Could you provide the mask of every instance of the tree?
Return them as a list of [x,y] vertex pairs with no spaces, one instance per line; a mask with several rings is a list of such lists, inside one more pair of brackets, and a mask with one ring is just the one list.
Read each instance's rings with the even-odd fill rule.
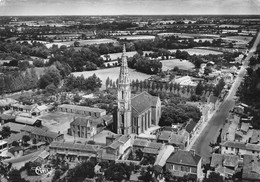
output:
[[13,141],[12,144],[12,146],[19,146],[19,143],[17,141]]
[[123,180],[129,180],[131,173],[130,167],[127,164],[123,163],[112,163],[109,167],[105,172],[105,176],[106,180],[111,181],[121,182]]
[[23,143],[23,144],[27,144],[28,141],[30,141],[30,137],[27,135],[23,135],[22,139]]
[[170,92],[172,92],[173,86],[174,86],[172,82],[171,82],[169,86],[170,90]]
[[195,89],[195,94],[198,95],[202,95],[204,88],[202,84],[202,82],[199,82]]
[[12,169],[8,174],[8,181],[11,182],[28,182],[22,178],[19,170],[15,169]]
[[209,178],[205,178],[204,177],[203,182],[224,182],[224,180],[222,176],[221,177],[219,173],[211,172],[208,177]]
[[6,138],[10,136],[11,135],[11,131],[9,126],[4,126],[0,132],[0,135],[4,138]]

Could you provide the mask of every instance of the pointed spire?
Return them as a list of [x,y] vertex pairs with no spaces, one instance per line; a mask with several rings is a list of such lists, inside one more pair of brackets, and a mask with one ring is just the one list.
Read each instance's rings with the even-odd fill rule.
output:
[[123,55],[125,55],[126,51],[125,44],[123,44]]
[[128,68],[126,54],[125,43],[123,46],[123,51],[121,59],[120,75],[119,76],[119,83],[122,83],[126,84],[130,83],[128,76]]

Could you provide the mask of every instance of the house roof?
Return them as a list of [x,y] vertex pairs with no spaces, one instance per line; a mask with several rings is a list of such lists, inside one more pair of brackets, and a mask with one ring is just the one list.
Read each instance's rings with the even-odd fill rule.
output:
[[159,152],[159,150],[158,149],[148,148],[145,147],[143,150],[143,153],[152,154],[158,154]]
[[186,131],[189,133],[191,133],[196,125],[197,123],[192,119],[191,118],[185,127]]
[[7,114],[1,114],[0,117],[0,119],[5,120],[9,120],[14,119],[17,117]]
[[149,141],[140,139],[135,139],[133,145],[133,146],[146,147],[148,145]]
[[96,153],[100,147],[101,146],[96,145],[84,144],[68,142],[60,141],[53,141],[50,145],[49,147],[52,148],[58,148],[62,149],[77,150],[83,151],[85,152]]
[[230,147],[242,149],[246,149],[246,147],[245,143],[240,142],[226,141],[226,142],[219,144],[222,146],[226,147]]
[[61,135],[64,135],[62,134],[50,131],[46,130],[48,129],[35,127],[29,126],[24,126],[22,129],[21,127],[21,131],[25,131],[32,134],[40,136],[42,136],[55,139],[56,138]]
[[21,140],[24,135],[28,135],[28,133],[24,132],[19,132],[21,133],[14,134],[9,137],[6,139],[3,140],[5,141],[9,144],[12,144],[13,141],[16,141]]
[[214,103],[215,104],[218,99],[216,96],[212,95],[210,95],[209,100],[210,103]]
[[260,164],[259,157],[253,155],[249,155],[245,154],[244,156],[243,163],[243,168],[242,179],[249,179],[258,181],[260,178]]
[[161,131],[158,136],[158,140],[162,140],[167,141],[170,139],[172,132],[170,131]]
[[120,148],[118,147],[126,143],[130,138],[129,136],[123,135],[119,137],[114,140],[111,144],[106,147],[114,149]]
[[148,109],[152,107],[150,106],[154,106],[156,105],[159,98],[151,95],[145,91],[131,98],[131,104],[133,109],[138,113],[142,113]]
[[260,142],[260,130],[253,130],[252,136],[250,142],[251,143],[256,143]]
[[180,145],[185,143],[185,137],[177,134],[172,134],[168,142],[171,144]]
[[246,149],[249,150],[256,151],[260,151],[260,145],[256,144],[248,144],[250,143],[246,144]]
[[32,125],[35,124],[36,121],[40,119],[36,118],[30,118],[17,116],[15,119],[16,122],[21,123]]
[[167,160],[174,151],[175,150],[173,146],[169,145],[165,145],[162,149],[163,150],[160,150],[158,155],[154,164],[155,165],[153,166],[158,165],[162,167],[165,165]]
[[21,128],[25,126],[24,124],[20,124],[11,122],[7,122],[9,123],[6,123],[1,126],[0,127],[0,131],[1,131],[3,127],[7,126],[11,128],[9,129],[14,132],[18,132],[17,133],[21,131]]
[[241,131],[247,132],[249,129],[249,123],[242,122],[241,127]]
[[4,99],[0,99],[0,106],[3,106],[1,107],[6,106],[16,103],[18,103],[18,101],[10,98],[6,98]]
[[183,165],[190,166],[196,166],[196,168],[198,164],[201,159],[202,158],[198,155],[196,154],[192,154],[190,151],[184,151],[180,150],[175,153],[174,153],[167,159],[166,163],[171,163]]
[[76,110],[80,110],[90,112],[101,112],[99,113],[103,112],[106,112],[106,110],[97,108],[82,106],[74,105],[64,104],[57,107],[59,108],[72,109]]

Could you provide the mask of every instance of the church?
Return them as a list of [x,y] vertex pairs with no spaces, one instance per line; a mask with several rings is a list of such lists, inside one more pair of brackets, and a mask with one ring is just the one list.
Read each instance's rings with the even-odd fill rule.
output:
[[117,89],[118,94],[117,123],[117,133],[125,135],[132,134],[138,134],[142,133],[146,130],[152,126],[157,126],[161,115],[161,101],[159,97],[153,96],[145,91],[137,95],[131,96],[131,91],[129,75],[126,55],[125,44],[123,48],[122,58],[119,77],[118,82],[118,91]]

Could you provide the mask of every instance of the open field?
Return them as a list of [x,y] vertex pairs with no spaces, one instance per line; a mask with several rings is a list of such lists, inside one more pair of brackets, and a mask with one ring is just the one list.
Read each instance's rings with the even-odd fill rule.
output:
[[[180,49],[181,51],[185,51],[189,53],[191,55],[195,54],[196,55],[206,55],[213,54],[215,55],[222,54],[224,53],[216,51],[203,49],[193,48],[189,48],[191,49]],[[171,50],[168,51],[175,52],[176,52],[176,49],[173,49]]]
[[[115,53],[107,54],[110,56],[111,60],[114,60],[118,58],[121,58],[122,54],[121,52],[119,53]],[[136,54],[138,53],[135,51],[129,51],[131,52],[126,52],[126,56],[131,57],[132,57]],[[151,51],[143,51],[144,54],[148,53],[148,54],[153,52]],[[106,57],[105,59],[104,55],[101,55],[101,56],[105,61]]]
[[193,68],[194,68],[194,64],[186,60],[182,60],[182,61],[179,59],[168,59],[170,60],[165,60],[161,61],[163,65],[162,70],[165,71],[170,70],[174,68],[176,66],[180,69],[185,70],[189,70]]
[[155,39],[155,36],[147,35],[136,35],[132,36],[117,36],[116,38],[122,39],[133,40],[140,40],[147,39],[147,40],[151,39]]
[[42,124],[48,128],[52,131],[56,132],[60,132],[64,134],[67,134],[67,130],[70,126],[70,124],[73,120],[75,116],[80,116],[72,113],[58,112],[49,112],[39,117],[41,120],[42,118]]
[[205,38],[201,38],[197,39],[194,39],[194,43],[195,42],[203,41],[202,42],[208,41],[212,43],[213,39]]
[[227,27],[232,28],[238,28],[244,25],[237,25],[227,24],[223,24],[218,27],[223,28]]
[[197,49],[210,50],[214,51],[227,52],[233,53],[234,52],[244,52],[248,49],[242,48],[230,48],[216,47],[197,47]]
[[231,41],[235,41],[237,43],[243,44],[241,43],[246,44],[248,44],[253,38],[254,37],[244,36],[231,36],[223,38],[222,39],[224,40]]
[[[95,73],[102,81],[102,85],[101,89],[105,89],[105,85],[107,77],[108,77],[114,81],[116,81],[118,79],[119,75],[120,67],[113,67],[115,68],[103,69],[91,71],[77,72],[71,73],[75,76],[79,76],[83,75],[85,78],[91,76]],[[130,80],[134,80],[138,79],[140,80],[144,80],[150,77],[152,75],[144,74],[146,73],[141,73],[129,68],[129,76]]]
[[80,46],[89,45],[95,44],[110,43],[115,43],[118,41],[111,39],[92,39],[88,40],[77,40],[73,41],[63,42],[59,41],[59,42],[50,43],[46,44],[47,49],[48,48],[52,47],[53,44],[58,45],[58,47],[62,46],[63,45],[68,46],[72,46],[74,43],[76,41],[80,42]]
[[158,36],[178,36],[182,38],[219,38],[220,36],[221,35],[209,34],[197,34],[181,33],[176,33],[171,32],[167,33],[159,33]]

